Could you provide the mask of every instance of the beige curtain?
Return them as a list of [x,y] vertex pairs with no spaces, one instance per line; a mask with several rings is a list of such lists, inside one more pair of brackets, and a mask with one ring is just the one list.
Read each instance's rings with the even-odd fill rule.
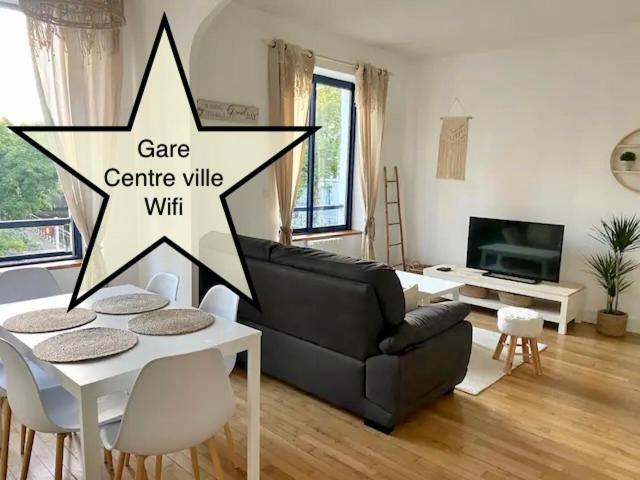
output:
[[[31,49],[47,123],[58,126],[105,126],[118,124],[122,81],[122,56],[119,42],[120,30],[92,30],[92,35],[75,28],[47,25],[30,17],[28,21],[31,44]],[[63,192],[72,217],[83,238],[85,249],[94,229],[102,198],[62,168],[57,168]],[[102,277],[104,268],[101,247],[98,243],[94,249],[95,263],[87,272],[89,280]],[[74,145],[68,142],[59,146],[69,159],[75,155]],[[107,145],[95,145],[96,149],[110,147]]]
[[388,72],[370,65],[359,65],[356,71],[356,82],[355,93],[356,97],[358,140],[358,166],[363,196],[365,215],[365,224],[362,242],[362,256],[366,259],[375,259],[374,243],[375,237],[375,210],[381,170],[381,151],[389,76]]
[[[280,40],[276,40],[274,47],[269,49],[269,111],[271,125],[302,126],[308,124],[309,101],[312,84],[313,71],[315,63],[315,58],[314,54],[295,45],[288,44]],[[279,241],[284,244],[291,244],[292,238],[292,217],[303,160],[303,146],[298,146],[292,151],[288,153],[274,164],[275,180],[280,221]]]

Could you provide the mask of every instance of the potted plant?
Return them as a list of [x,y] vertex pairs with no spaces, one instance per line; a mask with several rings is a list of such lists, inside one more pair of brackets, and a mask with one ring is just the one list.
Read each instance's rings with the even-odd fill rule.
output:
[[626,151],[620,155],[620,161],[623,169],[626,170],[632,170],[636,160],[636,155],[634,152],[630,151]]
[[619,303],[620,295],[631,287],[633,282],[629,276],[640,264],[628,258],[627,253],[640,249],[640,218],[633,216],[615,216],[609,220],[602,220],[600,226],[594,227],[592,237],[607,247],[608,251],[604,253],[598,253],[587,258],[591,273],[597,278],[599,284],[604,288],[607,297],[606,308],[597,312],[597,331],[605,335],[614,336],[625,336],[628,314],[619,310]]

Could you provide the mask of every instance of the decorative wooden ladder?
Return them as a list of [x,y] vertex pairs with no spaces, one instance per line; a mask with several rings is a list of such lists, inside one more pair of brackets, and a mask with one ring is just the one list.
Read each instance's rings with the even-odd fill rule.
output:
[[[387,175],[387,168],[385,165],[384,170],[385,198],[386,235],[387,243],[386,249],[387,257],[387,264],[394,268],[400,267],[401,266],[403,270],[406,270],[403,231],[400,198],[400,193],[398,171],[397,166],[394,166],[394,179],[389,179]],[[391,247],[400,247],[400,250],[402,262],[397,264],[391,264]],[[391,227],[396,226],[399,228],[399,243],[390,243],[392,242],[390,234]],[[395,205],[397,209],[397,221],[390,222],[389,211],[390,205]],[[389,184],[395,184],[395,200],[389,200],[389,194],[388,190]]]

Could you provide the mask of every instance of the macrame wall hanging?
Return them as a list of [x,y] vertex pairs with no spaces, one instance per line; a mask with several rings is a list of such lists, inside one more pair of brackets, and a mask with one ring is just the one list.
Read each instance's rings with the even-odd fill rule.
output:
[[[465,115],[453,116],[441,117],[442,123],[439,144],[439,150],[437,172],[437,178],[442,179],[450,179],[465,180],[469,120],[473,118]],[[464,110],[461,101],[456,96],[451,111],[457,105]]]

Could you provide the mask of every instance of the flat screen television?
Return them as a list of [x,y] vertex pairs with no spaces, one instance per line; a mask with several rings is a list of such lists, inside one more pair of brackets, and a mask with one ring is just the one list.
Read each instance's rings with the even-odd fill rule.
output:
[[474,217],[470,217],[467,256],[467,267],[486,271],[486,275],[534,283],[541,281],[559,282],[559,278],[563,243],[564,225],[559,225]]

